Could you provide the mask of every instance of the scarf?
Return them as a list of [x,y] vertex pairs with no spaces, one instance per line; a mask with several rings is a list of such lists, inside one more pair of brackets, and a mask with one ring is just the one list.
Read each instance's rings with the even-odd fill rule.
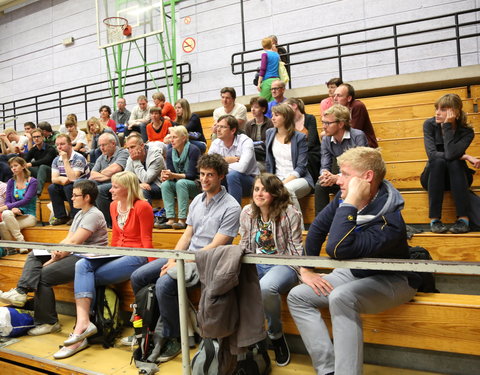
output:
[[190,142],[187,141],[180,156],[178,156],[178,153],[176,149],[172,148],[172,160],[176,173],[182,173],[186,174],[187,169],[188,171],[189,159],[188,157]]

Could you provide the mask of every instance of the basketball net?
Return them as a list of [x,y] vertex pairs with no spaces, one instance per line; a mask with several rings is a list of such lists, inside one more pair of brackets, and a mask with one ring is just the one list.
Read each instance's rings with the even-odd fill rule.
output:
[[122,41],[124,36],[123,31],[124,28],[128,23],[127,19],[120,17],[108,17],[103,20],[106,27],[107,33],[107,39],[108,43],[114,43]]

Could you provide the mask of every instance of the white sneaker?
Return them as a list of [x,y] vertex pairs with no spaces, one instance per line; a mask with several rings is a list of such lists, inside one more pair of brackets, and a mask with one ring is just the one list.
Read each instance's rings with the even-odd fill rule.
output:
[[25,294],[20,293],[15,289],[17,288],[12,288],[10,291],[1,293],[0,296],[0,302],[11,304],[14,306],[19,307],[23,307],[25,304],[27,300],[27,295]]
[[31,329],[27,332],[28,335],[35,336],[41,335],[58,332],[61,331],[61,326],[59,322],[54,323],[56,324],[45,324],[39,325]]
[[130,335],[132,336],[127,336],[122,338],[120,341],[121,345],[128,346],[132,346],[137,345],[137,340],[135,336],[136,335]]

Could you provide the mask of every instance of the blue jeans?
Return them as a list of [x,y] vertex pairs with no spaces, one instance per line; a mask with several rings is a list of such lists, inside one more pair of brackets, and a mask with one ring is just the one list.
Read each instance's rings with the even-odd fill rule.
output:
[[254,176],[247,175],[233,170],[229,170],[226,179],[228,193],[234,197],[238,202],[241,205],[242,196],[250,196],[251,194]]
[[81,298],[90,298],[95,301],[95,290],[96,286],[120,283],[129,279],[133,271],[145,264],[149,260],[145,257],[131,256],[122,256],[117,258],[86,259],[82,259],[76,263],[75,268],[74,295],[76,299]]
[[177,197],[178,209],[178,219],[187,219],[187,212],[190,198],[194,198],[199,192],[195,181],[187,179],[180,179],[176,181],[170,180],[162,182],[161,189],[167,219],[175,218],[175,196]]
[[155,283],[155,289],[156,297],[158,302],[160,315],[162,319],[163,327],[162,337],[169,337],[176,338],[180,337],[180,325],[179,318],[178,297],[177,280],[172,278],[167,274],[159,278],[161,268],[167,263],[168,259],[157,259],[145,265],[134,272],[131,276],[132,288],[135,294],[143,287],[149,284]]
[[289,266],[281,265],[269,265],[257,264],[257,270],[260,281],[260,285],[265,314],[267,319],[268,327],[268,334],[271,339],[277,339],[281,337],[283,333],[281,318],[281,294],[286,294],[294,286],[298,283],[298,277],[296,271]]
[[162,194],[160,186],[159,186],[154,183],[152,183],[151,185],[150,183],[151,190],[146,190],[142,189],[143,194],[145,199],[152,205],[152,200],[155,199],[160,199],[162,198]]

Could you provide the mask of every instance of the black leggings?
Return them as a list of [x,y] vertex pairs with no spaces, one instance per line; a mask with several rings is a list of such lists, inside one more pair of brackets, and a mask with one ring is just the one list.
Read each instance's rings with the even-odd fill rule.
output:
[[441,218],[443,200],[445,191],[451,190],[456,209],[456,213],[457,217],[468,216],[469,209],[467,196],[469,188],[473,181],[473,177],[464,160],[447,160],[439,158],[429,161],[425,169],[420,178],[423,188],[427,190],[429,194],[429,218]]

